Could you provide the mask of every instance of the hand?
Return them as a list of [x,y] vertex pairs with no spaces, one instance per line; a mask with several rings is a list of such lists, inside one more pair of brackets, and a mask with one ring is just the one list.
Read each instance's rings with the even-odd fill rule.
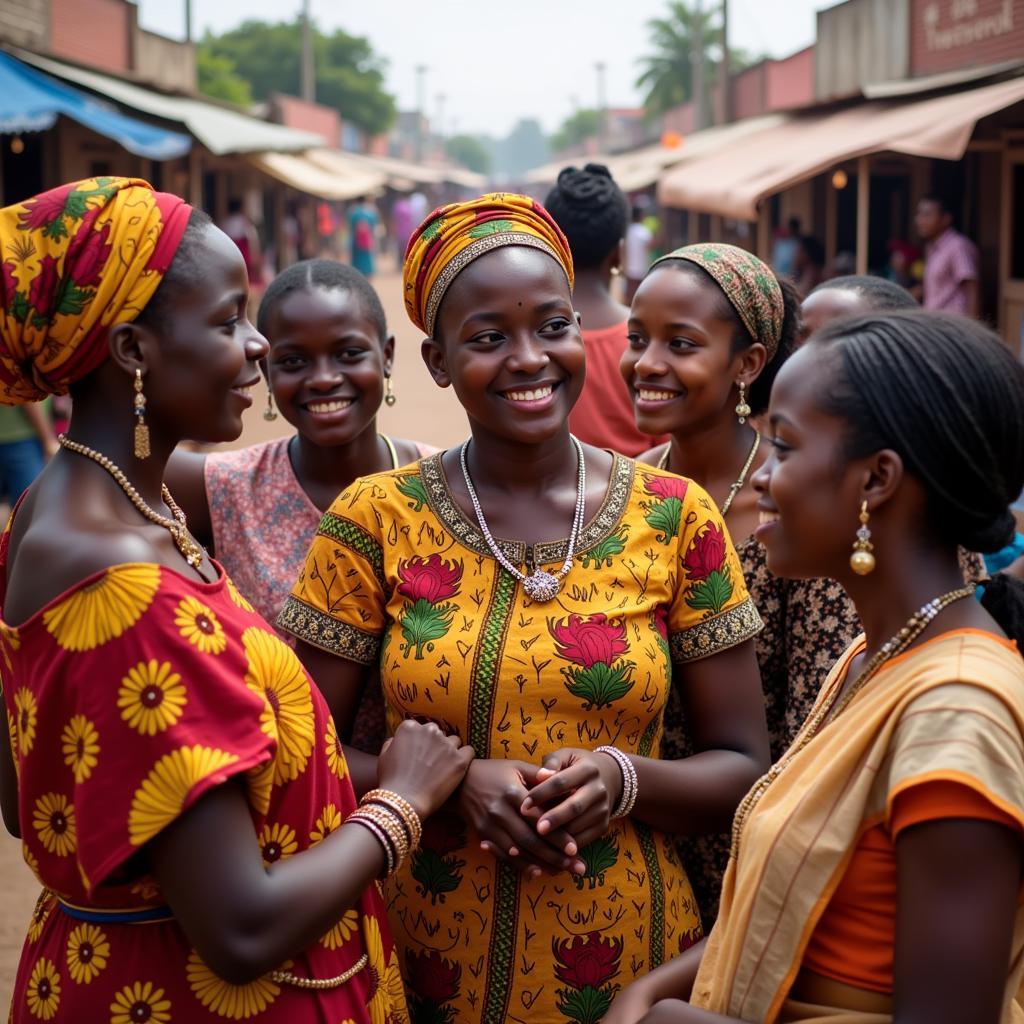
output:
[[421,819],[425,819],[439,808],[456,789],[463,780],[474,755],[472,747],[462,744],[457,736],[446,736],[436,724],[404,720],[398,727],[392,740],[385,745],[378,760],[378,786],[396,792],[410,802]]
[[536,827],[539,834],[546,835],[555,830],[565,830],[575,836],[580,848],[608,831],[611,813],[621,797],[623,783],[622,772],[616,760],[607,754],[574,748],[565,748],[546,756],[541,769],[536,773],[537,785],[532,788],[520,808],[523,815],[542,809]]
[[458,805],[460,815],[470,823],[482,838],[484,847],[500,859],[512,863],[536,877],[544,870],[552,874],[566,869],[582,875],[586,866],[576,858],[578,847],[572,836],[559,829],[549,829],[545,836],[539,835],[533,822],[540,812],[525,816],[520,809],[530,787],[536,783],[538,767],[521,761],[492,759],[475,761],[459,790]]

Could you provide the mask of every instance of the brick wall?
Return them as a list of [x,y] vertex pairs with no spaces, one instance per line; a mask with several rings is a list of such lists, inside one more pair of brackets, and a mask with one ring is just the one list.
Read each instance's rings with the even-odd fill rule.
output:
[[49,22],[49,0],[0,0],[0,40],[30,49],[41,50],[46,48]]
[[50,0],[50,51],[53,55],[117,73],[129,72],[132,67],[132,42],[135,28],[136,8],[124,0]]
[[978,67],[1024,58],[1024,0],[911,0],[911,70],[913,75],[923,75],[963,68]]

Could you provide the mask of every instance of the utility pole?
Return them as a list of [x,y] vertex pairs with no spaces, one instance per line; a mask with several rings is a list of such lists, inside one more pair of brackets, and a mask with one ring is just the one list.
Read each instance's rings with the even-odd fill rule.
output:
[[437,120],[435,132],[443,157],[444,147],[444,139],[445,135],[444,128],[444,112],[446,97],[444,92],[436,94]]
[[302,27],[301,80],[301,98],[309,102],[315,102],[316,95],[315,82],[315,71],[310,6],[311,0],[303,0]]
[[731,63],[729,40],[729,0],[721,0],[721,36],[722,54],[719,67],[720,73],[720,123],[728,123],[732,122]]
[[693,12],[692,55],[691,75],[692,79],[692,98],[695,114],[695,126],[698,130],[705,127],[704,62],[703,17],[702,0],[694,0]]
[[425,116],[425,77],[428,67],[423,64],[418,64],[415,69],[417,77],[416,144],[415,149],[417,161],[422,161],[424,154]]
[[597,77],[597,92],[599,123],[598,137],[600,151],[604,154],[607,144],[607,107],[605,74],[607,65],[601,61],[594,64]]
[[184,0],[185,37],[185,43],[192,43],[192,0]]

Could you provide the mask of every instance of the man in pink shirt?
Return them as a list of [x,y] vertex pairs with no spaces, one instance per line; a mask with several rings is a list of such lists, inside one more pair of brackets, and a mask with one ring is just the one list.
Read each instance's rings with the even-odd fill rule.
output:
[[947,311],[977,317],[980,311],[979,292],[979,257],[977,247],[966,237],[954,229],[952,215],[944,200],[930,194],[919,201],[915,217],[915,225],[918,233],[926,244],[926,257],[923,282],[923,304],[926,309]]

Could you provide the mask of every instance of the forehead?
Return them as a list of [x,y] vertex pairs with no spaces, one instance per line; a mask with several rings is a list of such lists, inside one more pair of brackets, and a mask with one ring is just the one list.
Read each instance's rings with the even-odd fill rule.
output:
[[376,335],[376,327],[359,297],[352,289],[344,287],[324,287],[313,285],[288,292],[272,307],[268,318],[271,330],[275,333],[287,332],[326,325],[336,326],[340,325],[363,330]]
[[834,349],[812,342],[798,349],[781,367],[772,387],[770,402],[770,415],[781,415],[798,424],[821,414],[818,402],[823,387],[833,372]]
[[[187,283],[181,300],[188,301],[189,297],[205,300],[222,298],[225,289],[248,291],[248,278],[244,260],[236,244],[222,231],[213,224],[208,224],[201,229],[187,249],[178,253],[173,268],[174,273]],[[178,268],[176,261],[180,258],[187,260],[187,266]]]
[[632,317],[662,314],[680,320],[722,319],[722,304],[728,301],[712,279],[696,267],[692,269],[673,266],[663,266],[650,272],[641,283],[633,300]]
[[868,307],[859,293],[851,289],[839,288],[827,288],[816,292],[806,298],[801,307],[802,316],[806,326],[811,330],[816,330],[835,319],[845,316],[852,316],[867,311]]

